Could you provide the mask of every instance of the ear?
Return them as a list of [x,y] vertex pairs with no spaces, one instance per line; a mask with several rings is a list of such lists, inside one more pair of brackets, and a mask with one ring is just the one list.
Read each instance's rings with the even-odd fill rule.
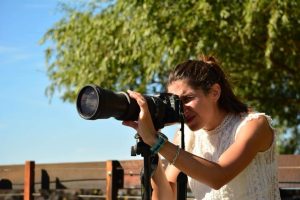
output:
[[210,95],[213,100],[213,101],[217,102],[219,100],[221,93],[221,88],[219,84],[217,83],[216,83],[211,87],[210,91]]

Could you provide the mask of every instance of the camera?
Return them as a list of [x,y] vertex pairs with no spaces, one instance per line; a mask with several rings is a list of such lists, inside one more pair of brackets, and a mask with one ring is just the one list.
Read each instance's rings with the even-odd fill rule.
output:
[[[118,120],[127,121],[135,121],[138,119],[140,108],[135,99],[131,98],[128,93],[124,92],[114,92],[100,87],[96,85],[91,84],[85,86],[79,91],[76,102],[77,110],[80,116],[85,119],[89,120],[102,119],[113,117]],[[161,93],[156,96],[143,95],[147,102],[153,123],[156,129],[157,130],[163,128],[167,124],[169,124],[183,121],[183,110],[182,103],[177,95],[172,94],[168,93]]]

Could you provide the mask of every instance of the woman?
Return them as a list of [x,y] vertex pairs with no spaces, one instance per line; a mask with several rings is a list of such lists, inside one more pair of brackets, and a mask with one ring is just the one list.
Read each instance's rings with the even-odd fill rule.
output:
[[254,113],[249,110],[246,105],[239,101],[233,93],[224,73],[213,57],[203,57],[202,60],[190,60],[179,65],[171,72],[167,86],[168,92],[178,95],[183,103],[186,128],[186,136],[187,151],[179,149],[178,133],[173,144],[154,129],[147,103],[142,95],[136,92],[128,91],[131,97],[136,99],[141,109],[138,122],[124,121],[123,124],[136,129],[144,142],[151,146],[151,150],[160,154],[171,163],[166,170],[159,164],[152,178],[153,195],[152,199],[170,200],[176,198],[176,180],[180,170],[189,176],[189,184],[196,199],[252,199],[280,199],[277,183],[277,171],[275,149],[275,134],[270,124],[271,118],[262,113]]

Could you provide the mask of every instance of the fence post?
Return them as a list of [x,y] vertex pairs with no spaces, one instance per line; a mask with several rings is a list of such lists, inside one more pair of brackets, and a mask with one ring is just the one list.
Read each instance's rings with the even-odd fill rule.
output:
[[34,178],[35,162],[33,161],[26,161],[25,163],[24,180],[24,200],[33,200],[34,184]]
[[106,162],[106,200],[117,200],[118,193],[118,189],[123,187],[124,181],[124,171],[119,162],[114,160],[115,161],[111,161],[111,160]]

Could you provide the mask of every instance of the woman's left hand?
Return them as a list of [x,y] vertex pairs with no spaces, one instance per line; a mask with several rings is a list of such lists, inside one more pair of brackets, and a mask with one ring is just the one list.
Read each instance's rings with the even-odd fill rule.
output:
[[155,143],[156,137],[156,133],[157,131],[155,130],[149,110],[147,102],[144,96],[140,93],[128,90],[129,91],[127,91],[130,96],[136,100],[140,108],[140,112],[139,114],[138,121],[123,121],[123,125],[125,125],[134,128],[143,140],[146,143],[151,146],[151,145]]

